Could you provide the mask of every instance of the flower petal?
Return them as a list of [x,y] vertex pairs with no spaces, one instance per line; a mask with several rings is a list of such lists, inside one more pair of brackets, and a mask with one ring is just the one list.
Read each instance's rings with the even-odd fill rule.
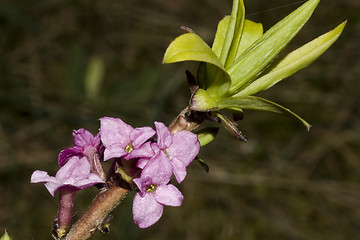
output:
[[173,140],[171,146],[169,146],[166,150],[167,154],[172,161],[172,158],[176,158],[183,162],[185,166],[188,166],[193,160],[197,155],[200,149],[200,144],[198,140],[197,135],[191,132],[187,131],[180,131],[182,132],[175,133],[173,136]]
[[93,138],[92,143],[92,145],[98,148],[100,147],[101,143],[101,141],[100,132]]
[[143,197],[145,193],[146,195],[146,188],[147,186],[152,184],[152,179],[149,177],[146,177],[142,178],[137,178],[133,179],[134,183],[136,184],[139,190],[139,192],[141,196],[142,197]]
[[146,228],[152,225],[159,220],[162,215],[163,211],[163,205],[157,202],[154,198],[152,194],[146,194],[142,198],[139,193],[137,193],[134,198],[133,205],[133,217],[136,224],[141,228]]
[[168,128],[161,122],[155,122],[157,137],[157,141],[158,147],[162,150],[163,150],[170,146],[172,141],[172,136]]
[[31,183],[47,182],[45,184],[45,186],[51,195],[54,196],[55,192],[62,186],[62,183],[58,181],[55,177],[49,176],[47,172],[37,170],[32,174],[31,179]]
[[142,127],[140,128],[135,128],[130,134],[130,140],[134,148],[138,148],[144,143],[148,140],[156,133],[155,130],[150,127]]
[[81,147],[83,148],[89,145],[93,145],[93,142],[94,138],[93,134],[86,130],[86,129],[80,128],[82,129],[75,130],[73,131],[74,141],[75,146]]
[[178,183],[181,183],[185,178],[187,174],[186,169],[186,167],[184,163],[180,160],[176,158],[172,158],[171,163],[172,163],[173,171],[175,177]]
[[85,176],[89,175],[90,171],[90,164],[87,159],[87,158],[83,157],[81,158],[74,156],[75,157],[71,157],[65,165],[59,169],[55,176],[55,178],[61,181],[68,183],[71,183],[68,181],[76,181],[77,179],[81,179],[85,178]]
[[58,163],[60,167],[61,167],[66,164],[66,163],[70,157],[76,156],[80,156],[79,157],[83,155],[83,151],[84,149],[80,147],[70,147],[72,148],[68,148],[61,151],[58,156]]
[[48,182],[44,184],[46,185],[45,186],[51,195],[54,196],[56,191],[60,189],[63,185],[64,186],[62,183],[58,182]]
[[137,167],[141,169],[143,169],[148,162],[149,160],[149,158],[140,158],[137,163],[136,166]]
[[158,145],[158,144],[153,142],[153,143],[150,144],[152,149],[154,152],[155,153],[159,152],[160,151],[161,151]]
[[78,188],[81,189],[79,190],[84,189],[99,183],[103,183],[104,182],[101,178],[101,177],[94,173],[89,173],[86,178],[82,179],[79,180],[72,184],[70,185]]
[[64,166],[60,168],[54,177],[49,176],[46,172],[37,170],[32,174],[31,181],[33,183],[42,182],[46,182],[45,187],[49,190],[50,194],[54,196],[55,192],[61,188],[65,188],[71,191],[75,191],[83,189],[89,187],[98,183],[102,183],[104,182],[101,177],[94,173],[90,173],[90,164],[85,156],[80,158],[76,156],[72,156],[67,162]]
[[48,181],[52,178],[54,177],[49,176],[47,172],[38,170],[37,170],[35,171],[34,171],[31,177],[31,183],[47,182]]
[[169,182],[172,175],[172,166],[169,159],[168,158],[162,151],[160,151],[157,153],[151,158],[142,171],[141,175],[141,179],[142,178],[150,177],[152,180],[152,184],[159,185],[165,185]]
[[84,156],[83,158],[73,157],[58,171],[55,177],[58,181],[64,185],[69,185],[80,189],[84,189],[91,186],[95,184],[104,182],[101,177],[94,173],[89,172],[91,169],[90,164]]
[[116,158],[121,157],[127,154],[127,153],[124,149],[122,145],[118,144],[113,144],[104,150],[104,161],[106,161],[112,158]]
[[132,127],[121,120],[122,119],[116,118],[104,117],[100,119],[100,134],[101,140],[105,147],[107,148],[114,144],[118,144],[125,148],[130,142],[129,138],[130,134],[133,129]]
[[125,159],[127,160],[137,158],[149,158],[153,156],[154,154],[154,152],[151,146],[150,142],[145,142],[140,148],[136,148],[132,150],[129,154],[126,155]]
[[168,185],[157,186],[156,190],[154,193],[154,198],[160,203],[164,205],[177,207],[181,205],[184,197],[183,196],[181,192],[173,185],[172,184],[168,184]]

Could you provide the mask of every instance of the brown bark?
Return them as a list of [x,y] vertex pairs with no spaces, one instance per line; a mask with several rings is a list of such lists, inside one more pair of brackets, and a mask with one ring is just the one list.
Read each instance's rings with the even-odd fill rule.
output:
[[98,194],[82,217],[72,226],[68,234],[66,235],[65,240],[84,240],[90,238],[94,231],[101,227],[104,220],[125,197],[129,191],[129,190],[113,184],[110,188]]

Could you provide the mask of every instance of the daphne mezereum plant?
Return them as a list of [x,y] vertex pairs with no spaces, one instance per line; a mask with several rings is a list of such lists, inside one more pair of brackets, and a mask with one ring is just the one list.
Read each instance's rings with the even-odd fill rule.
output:
[[[164,206],[180,206],[185,198],[175,185],[181,183],[187,175],[186,168],[195,158],[208,170],[207,165],[197,157],[201,146],[208,144],[216,137],[217,128],[206,128],[193,133],[202,122],[208,120],[220,123],[238,139],[248,141],[236,126],[236,122],[242,115],[244,109],[262,110],[290,116],[300,121],[308,130],[311,125],[294,113],[281,105],[253,95],[269,88],[313,62],[336,41],[345,26],[346,22],[281,58],[274,60],[277,56],[301,29],[310,17],[320,0],[309,0],[263,34],[262,24],[245,19],[243,0],[234,0],[231,15],[225,17],[219,22],[212,47],[208,46],[204,41],[189,28],[184,28],[187,32],[174,40],[166,51],[163,62],[170,63],[185,61],[200,61],[198,72],[194,75],[186,70],[186,74],[192,95],[188,105],[174,120],[169,127],[159,121],[154,123],[155,128],[149,126],[134,128],[118,118],[104,117],[100,119],[100,130],[95,136],[85,129],[73,130],[74,146],[60,151],[58,159],[59,169],[54,177],[43,171],[37,170],[31,176],[31,183],[43,182],[52,196],[59,191],[59,203],[58,214],[53,222],[53,239],[88,239],[97,229],[106,233],[109,229],[110,213],[119,204],[129,191],[136,191],[133,203],[133,219],[140,228],[146,228],[157,222],[162,215]],[[72,211],[75,193],[91,186],[96,186],[101,190],[82,217],[72,224]],[[102,165],[102,161],[112,161],[111,168],[105,173]]]

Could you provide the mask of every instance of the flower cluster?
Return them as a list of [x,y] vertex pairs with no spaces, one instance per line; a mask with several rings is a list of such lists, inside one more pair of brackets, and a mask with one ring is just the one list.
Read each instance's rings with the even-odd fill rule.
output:
[[76,191],[81,190],[96,184],[105,182],[104,175],[102,172],[98,172],[95,168],[100,165],[94,162],[99,160],[99,155],[102,151],[102,149],[99,135],[94,137],[90,132],[84,129],[80,129],[76,131],[73,131],[74,141],[74,147],[67,148],[59,153],[58,161],[60,168],[54,177],[49,176],[47,172],[37,170],[31,175],[31,183],[45,182],[45,186],[52,196],[56,191],[64,189],[75,192]]
[[[31,183],[45,182],[45,186],[53,196],[57,190],[65,190],[73,193],[96,184],[103,184],[107,181],[112,184],[119,179],[126,181],[137,191],[133,203],[133,214],[135,223],[141,228],[146,228],[158,221],[162,215],[164,206],[181,206],[183,199],[183,194],[170,182],[173,174],[178,184],[183,181],[186,175],[186,168],[196,157],[200,148],[200,144],[197,135],[188,131],[182,131],[172,134],[168,128],[161,122],[155,122],[155,130],[150,127],[134,128],[118,118],[104,117],[100,119],[100,132],[94,137],[89,131],[82,129],[73,132],[75,146],[61,151],[58,158],[60,168],[54,177],[49,176],[47,172],[37,170],[32,174]],[[109,160],[113,160],[117,169],[110,169],[106,179],[101,162]],[[130,168],[126,165],[130,162],[134,162]],[[61,206],[59,206],[59,217],[61,210]]]
[[[123,157],[125,160],[138,159],[136,166],[142,170],[141,174],[133,180],[139,191],[135,196],[133,204],[133,214],[135,223],[141,228],[145,228],[150,226],[159,220],[163,212],[164,205],[169,206],[181,206],[183,199],[183,194],[173,185],[169,183],[173,172],[178,183],[182,182],[186,175],[186,168],[198,154],[200,148],[200,144],[196,135],[188,131],[182,131],[171,135],[169,130],[163,123],[155,122],[156,132],[151,127],[135,128],[135,129],[125,123],[120,119],[105,117],[100,119],[101,124],[100,131],[101,140],[105,147],[104,156],[104,160],[116,157]],[[156,142],[149,140],[156,134]]]

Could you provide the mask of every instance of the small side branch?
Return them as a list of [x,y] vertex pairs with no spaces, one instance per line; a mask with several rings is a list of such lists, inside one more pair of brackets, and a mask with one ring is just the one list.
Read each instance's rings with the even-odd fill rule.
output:
[[129,190],[121,187],[117,185],[111,185],[110,188],[98,194],[82,217],[72,226],[68,234],[66,235],[65,240],[84,240],[90,238],[95,231],[100,228],[104,220],[114,209],[126,196]]

